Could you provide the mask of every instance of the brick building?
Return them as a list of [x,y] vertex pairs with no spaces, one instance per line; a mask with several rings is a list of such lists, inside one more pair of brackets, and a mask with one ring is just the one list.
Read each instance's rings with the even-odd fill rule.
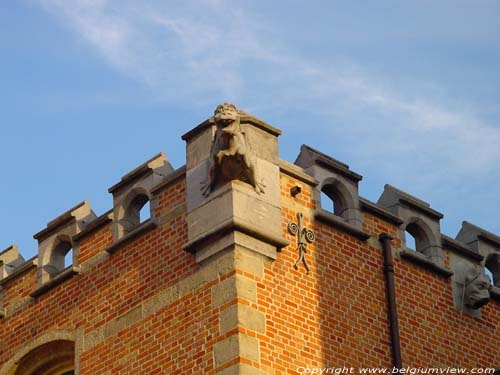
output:
[[[113,209],[97,217],[86,200],[49,222],[34,238],[38,241],[38,256],[25,261],[14,244],[0,254],[0,375],[255,374],[333,373],[335,369],[358,372],[360,368],[463,368],[480,370],[500,367],[500,238],[466,221],[455,239],[440,233],[440,214],[427,203],[387,185],[377,204],[359,196],[357,187],[362,177],[345,164],[304,145],[294,164],[278,158],[278,129],[225,103],[217,108],[215,115],[185,134],[186,165],[174,170],[162,152],[127,174],[108,191],[113,195]],[[411,235],[415,241],[415,250],[406,245]],[[140,215],[149,206],[146,220]],[[492,275],[492,287],[484,269]],[[72,264],[64,263],[71,253]]]

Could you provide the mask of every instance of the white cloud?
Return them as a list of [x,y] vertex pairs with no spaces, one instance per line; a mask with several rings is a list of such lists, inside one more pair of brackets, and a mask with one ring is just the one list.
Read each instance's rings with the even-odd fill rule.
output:
[[[392,151],[409,151],[400,155],[400,163],[415,163],[415,167],[428,171],[428,167],[437,163],[459,178],[469,174],[487,173],[498,168],[500,157],[500,130],[482,121],[475,115],[449,100],[439,101],[429,97],[413,97],[411,87],[391,88],[390,78],[370,76],[369,69],[350,64],[319,61],[299,54],[289,42],[272,37],[272,26],[259,23],[258,17],[238,7],[238,3],[215,0],[177,3],[171,2],[141,2],[94,0],[40,0],[44,7],[62,20],[100,53],[110,65],[127,75],[152,87],[163,99],[196,101],[225,99],[247,103],[250,107],[264,109],[278,106],[291,108],[300,106],[332,116],[341,116],[353,120],[353,124],[343,131],[373,134],[384,134],[385,142]],[[370,139],[361,139],[356,149],[376,163],[389,157]]]

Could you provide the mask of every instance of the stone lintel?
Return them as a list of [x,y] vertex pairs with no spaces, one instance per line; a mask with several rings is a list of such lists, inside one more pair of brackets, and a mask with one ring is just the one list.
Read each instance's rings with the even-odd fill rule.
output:
[[464,256],[480,262],[485,258],[482,255],[472,250],[468,247],[462,243],[450,237],[443,234],[442,237],[442,243],[444,248],[452,251]]
[[159,169],[164,166],[169,166],[166,156],[165,152],[161,152],[150,159],[128,173],[121,177],[120,181],[108,189],[108,193],[113,193],[128,185],[138,179],[146,175],[154,172],[154,170]]
[[370,238],[370,234],[363,231],[356,226],[349,223],[344,219],[325,210],[321,209],[316,210],[314,215],[315,219],[322,222],[333,226],[343,231],[344,231],[362,241],[365,241]]
[[397,216],[392,214],[383,207],[362,197],[359,197],[361,209],[390,223],[398,226],[404,223],[402,219]]
[[433,262],[429,258],[422,254],[416,251],[404,249],[400,251],[400,257],[422,267],[445,278],[450,278],[454,273],[448,269]]
[[34,290],[30,295],[32,298],[36,298],[41,295],[60,284],[69,279],[75,275],[80,273],[80,266],[71,266],[66,269],[50,280],[44,283]]
[[59,230],[67,226],[68,224],[81,221],[88,220],[89,224],[95,217],[95,215],[91,209],[88,201],[86,199],[80,203],[67,211],[60,215],[56,218],[48,223],[46,228],[35,234],[33,236],[34,239],[38,240],[39,243],[53,234]]

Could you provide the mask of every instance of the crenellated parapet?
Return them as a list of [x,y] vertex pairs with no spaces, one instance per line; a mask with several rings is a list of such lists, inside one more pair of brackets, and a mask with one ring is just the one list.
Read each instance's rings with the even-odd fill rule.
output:
[[[388,184],[376,203],[359,196],[359,183],[363,178],[346,164],[309,146],[303,145],[294,164],[280,159],[278,153],[278,141],[281,131],[225,102],[216,108],[214,115],[181,137],[186,143],[186,165],[175,171],[163,152],[158,154],[123,176],[108,192],[112,194],[113,204],[109,211],[99,216],[93,212],[88,201],[83,201],[48,223],[46,227],[33,236],[38,242],[38,255],[26,262],[15,244],[0,253],[0,286],[24,275],[25,270],[36,267],[36,285],[32,286],[30,297],[35,298],[82,271],[91,272],[93,265],[110,258],[127,243],[162,225],[168,219],[157,214],[161,207],[160,193],[174,181],[182,180],[186,189],[184,203],[175,208],[175,214],[184,213],[188,232],[181,248],[194,255],[197,264],[206,264],[232,248],[246,249],[271,262],[280,256],[279,251],[290,244],[282,230],[288,225],[283,220],[283,199],[299,197],[305,185],[312,191],[311,204],[304,212],[293,212],[292,219],[300,218],[301,227],[307,228],[306,220],[326,224],[364,244],[373,245],[376,234],[366,229],[366,214],[372,215],[385,225],[394,229],[399,246],[395,249],[398,260],[422,267],[452,284],[455,308],[479,317],[479,308],[488,302],[483,291],[478,303],[474,298],[475,287],[485,289],[493,298],[500,299],[500,237],[465,221],[457,237],[453,238],[441,233],[440,221],[444,216],[428,203]],[[111,240],[88,256],[80,256],[81,242],[104,227],[111,232]],[[288,190],[280,186],[280,177],[284,174],[296,181]],[[490,289],[484,268],[491,272],[494,286]],[[415,238],[415,250],[408,246],[408,234]],[[141,219],[141,211],[149,203],[146,219]],[[307,261],[306,244],[302,239],[303,259]],[[69,265],[64,262],[71,250],[72,258]]]
[[162,182],[173,172],[173,168],[167,160],[165,153],[160,153],[130,172],[123,176],[120,181],[107,190],[113,195],[113,234],[115,241],[119,240],[137,229],[141,223],[140,216],[140,212],[146,203],[150,202],[150,208],[149,217],[155,217],[152,214],[158,205],[157,200],[151,191],[156,186]]
[[92,210],[88,201],[83,201],[48,223],[45,229],[37,233],[33,236],[38,242],[38,270],[37,274],[38,286],[40,286],[59,276],[65,271],[68,276],[78,271],[76,267],[66,270],[65,263],[65,259],[68,253],[72,251],[72,264],[75,264],[75,257],[79,250],[74,248],[73,237],[86,227],[96,218],[96,214]]
[[17,245],[13,244],[4,250],[0,252],[0,280],[10,275],[19,267],[25,262],[24,258],[20,253]]
[[343,162],[304,144],[294,164],[279,158],[280,130],[226,102],[216,107],[213,115],[181,137],[186,143],[186,165],[174,169],[162,152],[122,176],[108,191],[113,204],[98,216],[85,200],[53,219],[33,237],[38,241],[38,254],[26,261],[15,244],[0,252],[0,375],[44,373],[89,374],[127,373],[226,374],[273,374],[321,372],[326,365],[383,369],[403,363],[405,368],[470,368],[499,367],[500,237],[466,221],[455,238],[440,232],[444,215],[423,200],[387,184],[376,203],[359,195],[361,176]]

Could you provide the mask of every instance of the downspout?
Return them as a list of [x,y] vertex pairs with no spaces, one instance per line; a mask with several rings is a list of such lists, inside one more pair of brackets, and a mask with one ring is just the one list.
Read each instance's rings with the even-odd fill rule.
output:
[[402,367],[401,349],[398,317],[397,312],[396,295],[394,277],[394,267],[393,262],[391,241],[393,237],[386,233],[380,233],[379,238],[382,245],[384,260],[383,266],[386,285],[386,291],[388,310],[388,315],[390,332],[392,355],[393,364],[394,368],[401,369]]

